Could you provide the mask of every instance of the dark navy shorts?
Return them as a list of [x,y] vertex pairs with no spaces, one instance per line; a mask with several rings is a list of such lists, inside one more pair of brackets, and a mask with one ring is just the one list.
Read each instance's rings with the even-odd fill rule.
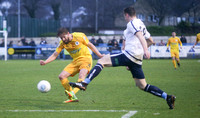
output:
[[111,54],[111,58],[112,64],[113,67],[122,66],[128,66],[132,74],[133,78],[142,79],[146,78],[145,77],[142,69],[142,65],[137,64],[132,61],[126,57],[126,55],[122,53],[117,53],[119,54]]

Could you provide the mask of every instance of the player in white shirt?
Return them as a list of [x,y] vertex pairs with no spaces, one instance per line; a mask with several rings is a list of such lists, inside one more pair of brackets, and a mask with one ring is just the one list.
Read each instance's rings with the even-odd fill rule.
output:
[[[143,56],[145,56],[148,60],[150,57],[150,53],[148,50],[148,45],[151,45],[153,42],[149,32],[147,30],[143,22],[139,19],[137,19],[135,10],[133,7],[129,7],[125,9],[124,10],[124,16],[126,21],[128,22],[126,30],[124,31],[125,43],[123,49],[125,50],[121,53],[115,54],[109,54],[104,56],[100,59],[99,59],[97,63],[90,72],[84,81],[79,83],[74,83],[70,82],[71,86],[80,88],[82,90],[86,90],[87,85],[102,71],[103,67],[108,67],[127,66],[131,72],[136,84],[140,89],[150,93],[154,95],[165,99],[170,109],[173,109],[174,107],[175,98],[177,98],[173,95],[168,95],[157,87],[151,85],[146,83],[145,77],[142,68],[142,64]],[[149,42],[148,44],[147,46],[147,42]]]

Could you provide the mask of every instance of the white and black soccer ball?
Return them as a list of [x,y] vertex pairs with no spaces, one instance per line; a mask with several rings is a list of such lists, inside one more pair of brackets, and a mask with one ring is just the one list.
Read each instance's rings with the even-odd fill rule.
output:
[[37,88],[40,92],[45,93],[49,91],[50,91],[51,87],[50,83],[49,82],[45,80],[41,80],[37,85]]

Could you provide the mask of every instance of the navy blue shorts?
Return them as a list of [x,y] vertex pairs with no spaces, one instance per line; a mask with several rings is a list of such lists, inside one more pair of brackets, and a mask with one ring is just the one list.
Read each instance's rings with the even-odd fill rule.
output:
[[142,65],[137,64],[132,61],[126,57],[123,53],[120,53],[116,54],[111,54],[111,58],[112,64],[113,67],[122,66],[128,66],[132,74],[133,78],[142,79],[146,78],[145,77],[142,69]]

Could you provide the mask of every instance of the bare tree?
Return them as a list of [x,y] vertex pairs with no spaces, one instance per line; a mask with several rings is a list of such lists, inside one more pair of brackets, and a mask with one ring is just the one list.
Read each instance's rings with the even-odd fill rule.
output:
[[52,9],[54,13],[54,18],[55,20],[59,20],[60,18],[60,8],[63,0],[48,0],[48,2]]
[[152,10],[154,13],[158,18],[159,19],[158,23],[160,26],[162,22],[165,17],[165,16],[169,14],[169,10],[171,5],[171,1],[169,0],[146,0],[146,3],[147,1],[150,6],[151,6]]
[[[113,27],[116,19],[117,16],[118,18],[119,14],[123,13],[123,9],[126,7],[128,7],[134,4],[134,1],[132,0],[99,0],[99,15],[100,15],[104,18],[111,19],[109,25],[110,26],[112,27],[112,25]],[[107,22],[109,21],[107,20],[102,19],[104,20],[103,23],[103,25],[106,21]]]
[[191,13],[193,14],[194,20],[194,24],[196,21],[196,13],[198,9],[199,11],[200,7],[200,1],[198,0],[171,0],[171,2],[173,5],[171,7],[171,11],[169,12],[177,16],[181,16],[183,13],[188,12],[189,15],[188,20],[189,22],[189,17],[191,17]]
[[36,16],[36,11],[39,7],[39,4],[40,0],[22,0],[22,5],[27,11],[27,12],[31,18],[35,18]]
[[200,1],[198,0],[191,0],[191,5],[192,3],[191,7],[192,6],[191,10],[192,10],[194,17],[194,26],[196,23],[197,16],[196,15],[197,11],[199,11],[200,7]]

